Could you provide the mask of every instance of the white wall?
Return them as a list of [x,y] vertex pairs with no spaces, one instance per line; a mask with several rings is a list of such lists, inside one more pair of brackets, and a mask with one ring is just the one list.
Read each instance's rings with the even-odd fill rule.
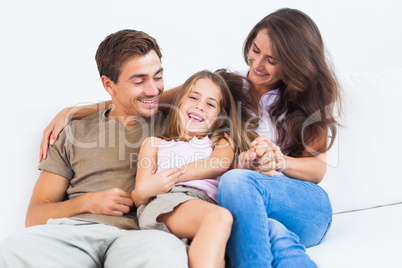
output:
[[1,83],[0,98],[3,106],[12,106],[19,105],[36,107],[49,103],[62,106],[73,105],[84,102],[95,102],[109,98],[101,86],[98,76],[94,56],[98,44],[109,34],[120,29],[129,28],[143,30],[156,38],[163,50],[163,65],[165,69],[165,84],[167,89],[181,83],[192,73],[205,68],[213,70],[220,67],[245,68],[242,56],[242,44],[251,27],[264,16],[281,7],[289,7],[301,9],[312,17],[318,25],[339,72],[343,73],[370,72],[402,66],[402,55],[399,51],[402,46],[401,28],[402,22],[402,1],[382,0],[298,1],[246,1],[210,1],[184,1],[170,0],[142,1],[72,0],[68,1],[52,0],[38,0],[34,1],[22,0],[0,0],[0,61]]
[[[281,7],[297,8],[309,14],[318,24],[338,72],[343,76],[352,73],[369,74],[402,67],[402,29],[402,1],[382,0],[297,1],[268,1],[212,0],[200,1],[156,0],[152,1],[104,0],[65,1],[55,0],[0,0],[0,112],[5,119],[12,119],[20,128],[13,128],[7,124],[2,124],[0,140],[3,149],[0,153],[0,205],[0,240],[23,227],[26,206],[35,181],[39,174],[36,169],[41,132],[58,109],[62,107],[109,99],[101,85],[94,58],[95,52],[99,44],[107,35],[120,29],[129,28],[145,31],[157,39],[163,51],[163,65],[165,69],[165,87],[170,88],[179,84],[196,71],[207,68],[212,70],[223,67],[238,69],[247,68],[242,58],[242,44],[252,26],[264,16]],[[40,117],[32,118],[26,112],[12,113],[7,109],[18,107],[39,110]],[[29,141],[36,149],[34,153],[30,147],[21,154],[22,139],[25,145]],[[394,99],[401,99],[402,92],[394,92]],[[21,125],[26,126],[26,131],[21,131]],[[48,113],[50,105],[53,113]]]

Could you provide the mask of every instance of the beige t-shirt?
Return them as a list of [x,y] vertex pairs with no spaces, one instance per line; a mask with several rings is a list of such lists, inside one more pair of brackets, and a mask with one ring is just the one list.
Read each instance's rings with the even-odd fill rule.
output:
[[[144,118],[131,129],[127,130],[118,122],[106,116],[109,111],[102,111],[79,120],[75,120],[66,126],[53,146],[49,146],[48,157],[37,168],[60,175],[70,180],[66,195],[66,199],[72,199],[85,193],[102,191],[117,187],[129,193],[134,189],[138,155],[142,142],[146,137],[159,135],[165,121],[161,112],[150,118]],[[74,216],[73,218],[102,223],[115,226],[124,229],[139,229],[136,216],[136,208],[134,207],[131,212],[123,216],[112,216],[86,213]]]

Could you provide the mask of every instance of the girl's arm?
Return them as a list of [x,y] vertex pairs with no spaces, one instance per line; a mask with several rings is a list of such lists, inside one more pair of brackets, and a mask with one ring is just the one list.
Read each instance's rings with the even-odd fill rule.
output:
[[220,176],[228,170],[232,164],[234,156],[234,152],[231,145],[232,141],[228,135],[225,135],[228,140],[222,139],[218,142],[209,158],[207,158],[192,162],[182,167],[184,174],[179,177],[178,182],[182,182],[192,180],[211,178],[214,178]]
[[159,194],[168,192],[174,185],[177,181],[177,179],[182,173],[181,168],[171,168],[155,174],[157,167],[157,156],[158,146],[161,142],[161,138],[150,137],[145,139],[141,147],[138,158],[136,180],[135,187],[131,194],[132,199],[137,207],[144,204],[147,204],[150,198]]
[[57,139],[59,134],[69,122],[73,119],[79,119],[97,112],[105,110],[112,104],[111,100],[99,103],[82,106],[68,107],[59,112],[46,128],[43,132],[43,134],[40,149],[39,162],[40,162],[47,157],[47,152],[49,144],[52,146]]

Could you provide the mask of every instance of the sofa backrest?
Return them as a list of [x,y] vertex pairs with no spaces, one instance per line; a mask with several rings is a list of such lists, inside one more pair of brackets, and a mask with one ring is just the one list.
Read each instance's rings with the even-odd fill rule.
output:
[[356,210],[398,203],[402,202],[402,176],[401,172],[402,162],[402,144],[401,140],[402,128],[402,102],[398,97],[402,90],[402,68],[377,73],[367,74],[357,74],[340,77],[340,81],[343,88],[345,114],[343,122],[343,127],[339,129],[339,134],[334,146],[328,153],[328,164],[326,176],[320,185],[327,191],[332,201],[334,213]]

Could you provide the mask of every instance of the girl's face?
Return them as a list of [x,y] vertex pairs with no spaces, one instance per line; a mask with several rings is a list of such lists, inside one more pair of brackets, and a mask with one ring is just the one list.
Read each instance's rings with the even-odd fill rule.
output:
[[276,89],[280,80],[278,72],[279,61],[272,56],[270,39],[266,28],[258,32],[252,44],[248,53],[249,63],[250,70],[248,76],[249,79],[258,90],[262,88],[267,92]]
[[188,96],[184,99],[179,108],[182,127],[183,131],[184,131],[183,136],[187,138],[199,134],[204,134],[212,126],[220,112],[220,103],[222,95],[220,90],[210,79],[202,78],[197,80]]

